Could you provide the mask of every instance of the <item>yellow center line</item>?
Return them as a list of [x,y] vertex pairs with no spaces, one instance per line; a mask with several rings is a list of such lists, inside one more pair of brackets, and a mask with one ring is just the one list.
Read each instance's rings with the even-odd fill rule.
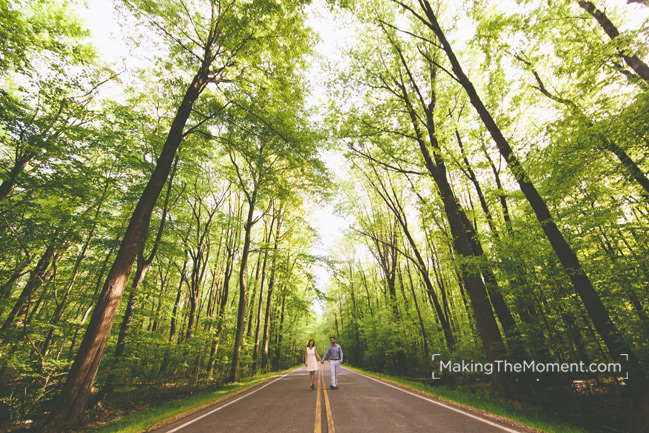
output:
[[315,415],[315,420],[314,433],[321,433],[321,408],[320,391],[321,387],[320,384],[322,380],[322,368],[320,365],[319,367],[317,385],[317,393]]
[[327,416],[328,433],[335,433],[334,423],[327,393],[326,388],[323,381],[323,388],[325,403],[325,405]]

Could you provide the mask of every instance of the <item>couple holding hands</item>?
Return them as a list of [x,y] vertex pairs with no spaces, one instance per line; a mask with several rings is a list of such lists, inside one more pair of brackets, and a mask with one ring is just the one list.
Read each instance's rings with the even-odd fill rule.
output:
[[336,343],[336,340],[334,336],[330,337],[331,344],[327,349],[321,359],[316,349],[314,339],[309,340],[308,344],[305,351],[305,367],[310,373],[310,390],[314,390],[314,378],[317,368],[316,356],[322,365],[325,359],[329,358],[331,375],[331,389],[338,389],[337,384],[338,375],[343,358],[343,354],[341,346]]

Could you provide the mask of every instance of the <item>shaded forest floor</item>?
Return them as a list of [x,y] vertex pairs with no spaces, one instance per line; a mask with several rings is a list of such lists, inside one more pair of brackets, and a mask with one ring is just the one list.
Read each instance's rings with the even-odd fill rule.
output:
[[509,419],[545,432],[574,432],[609,433],[624,432],[633,403],[630,399],[621,395],[619,387],[606,383],[582,385],[574,387],[549,386],[522,399],[508,400],[496,397],[487,381],[481,380],[441,384],[430,377],[403,377],[388,375],[358,368],[354,369],[434,396],[455,403]]
[[[83,423],[74,431],[79,433],[84,432],[100,433],[117,432],[136,432],[146,430],[158,424],[163,424],[182,414],[190,413],[227,396],[239,393],[269,378],[293,369],[266,373],[243,378],[239,382],[226,384],[221,381],[204,382],[197,384],[152,384],[142,383],[119,387],[111,394],[88,410]],[[12,433],[31,432],[35,431],[35,427],[23,424],[10,426],[6,425],[0,425],[0,431],[6,431]]]

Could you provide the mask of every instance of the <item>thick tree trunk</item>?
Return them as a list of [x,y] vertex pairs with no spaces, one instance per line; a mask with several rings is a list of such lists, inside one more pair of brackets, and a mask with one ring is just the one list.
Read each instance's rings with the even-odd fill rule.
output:
[[[480,276],[479,266],[461,262],[459,269],[460,275],[470,299],[475,315],[476,322],[486,355],[487,359],[492,362],[499,359],[503,359],[504,351],[504,345],[491,306],[486,288]],[[470,238],[467,233],[465,223],[461,217],[459,206],[447,181],[445,176],[435,176],[449,224],[453,238],[453,244],[457,253],[464,258],[470,258],[475,257]],[[494,373],[494,381],[504,395],[508,395],[513,391],[513,387],[504,375]]]
[[[75,352],[76,344],[80,331],[92,309],[93,305],[91,301],[91,303],[86,309],[80,321],[76,326],[74,335],[69,350],[68,359],[72,359]],[[111,248],[103,262],[96,281],[95,288],[93,293],[93,297],[97,295],[101,286],[103,279],[105,273],[109,262],[112,255],[114,251],[114,247]],[[80,305],[75,317],[78,318],[82,308]],[[118,234],[115,240],[116,242],[119,238]]]
[[[471,237],[467,231],[466,222],[460,205],[447,179],[446,168],[440,154],[440,147],[436,137],[434,118],[435,96],[431,94],[431,102],[426,105],[421,101],[425,114],[427,135],[434,152],[432,156],[423,137],[418,118],[410,101],[405,85],[401,82],[397,84],[401,92],[401,96],[407,107],[415,133],[417,142],[426,167],[433,178],[443,202],[445,215],[450,227],[453,248],[456,254],[464,258],[458,265],[459,280],[463,283],[470,298],[475,316],[476,323],[485,352],[487,360],[491,362],[502,359],[504,355],[504,344],[489,299],[486,288],[481,277],[481,266],[466,260],[474,258],[476,253],[473,248]],[[505,375],[499,373],[493,375],[493,382],[503,395],[508,396],[514,391],[513,381]],[[402,56],[402,64],[407,68],[405,60]]]
[[125,352],[127,339],[132,321],[135,313],[138,295],[143,281],[148,271],[150,265],[142,261],[138,260],[136,272],[133,282],[126,309],[120,326],[118,338],[115,350],[115,357],[121,357]]
[[490,261],[485,254],[480,241],[473,225],[462,208],[460,208],[460,215],[465,224],[466,230],[470,240],[472,248],[476,257],[481,257],[485,261],[481,265],[481,272],[492,304],[497,317],[500,322],[507,337],[514,336],[515,321],[508,306],[507,306],[501,293],[500,286],[497,281],[493,272]]
[[[453,251],[463,259],[458,263],[459,282],[463,283],[471,300],[476,323],[485,352],[487,360],[491,362],[502,359],[505,353],[503,341],[489,299],[486,288],[481,277],[481,266],[474,261],[476,254],[471,236],[467,232],[466,217],[448,181],[445,163],[441,156],[441,148],[437,139],[434,115],[436,100],[434,88],[430,89],[430,101],[425,101],[405,58],[397,45],[393,43],[410,82],[416,93],[418,102],[425,115],[422,119],[415,110],[402,74],[397,78],[393,76],[392,80],[396,86],[410,118],[418,145],[426,167],[436,185],[443,203],[445,215],[450,227]],[[510,377],[499,372],[492,376],[494,384],[503,395],[508,396],[516,389]],[[424,137],[420,122],[424,123],[430,145],[433,149],[432,156]],[[429,71],[431,82],[435,82],[436,68],[431,64]],[[425,20],[405,4],[399,3],[405,8],[409,10],[427,24]]]
[[153,173],[143,192],[133,213],[112,267],[109,273],[78,352],[59,399],[44,424],[43,433],[64,431],[77,422],[84,409],[103,355],[124,289],[130,274],[132,265],[149,226],[151,215],[156,202],[168,178],[176,152],[183,138],[183,130],[191,112],[194,103],[207,83],[210,65],[203,64],[185,94],[169,131],[166,141]]
[[[482,267],[482,272],[489,296],[495,312],[507,337],[513,337],[515,333],[514,329],[515,321],[508,306],[506,304],[503,297],[498,283],[493,272],[491,262],[484,253],[479,237],[477,235],[477,224],[472,224],[464,211],[462,209],[462,217],[469,232],[475,254],[479,257],[483,257],[486,260]],[[486,217],[492,234],[498,239],[499,235],[494,223],[493,217],[487,203],[480,184],[466,156],[461,138],[459,133],[456,128],[455,135],[462,152],[464,166],[463,170],[470,181],[474,186],[480,202],[482,210]]]

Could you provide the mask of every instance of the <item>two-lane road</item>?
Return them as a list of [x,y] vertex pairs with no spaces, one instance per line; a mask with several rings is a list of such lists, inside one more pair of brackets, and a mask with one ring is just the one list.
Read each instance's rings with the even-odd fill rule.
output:
[[317,377],[318,390],[309,392],[309,376],[303,367],[275,378],[158,429],[154,433],[206,433],[211,432],[243,433],[280,432],[317,433],[446,432],[517,433],[523,431],[456,406],[356,372],[345,368],[341,369],[338,391],[329,389],[329,368],[326,362]]

